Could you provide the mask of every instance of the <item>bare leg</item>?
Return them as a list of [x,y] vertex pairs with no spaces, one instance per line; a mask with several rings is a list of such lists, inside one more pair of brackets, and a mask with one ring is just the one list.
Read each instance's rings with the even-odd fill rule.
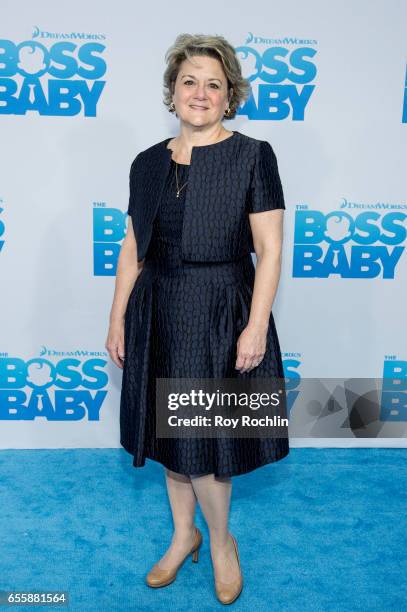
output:
[[230,502],[232,487],[232,482],[231,478],[215,478],[213,474],[209,474],[204,476],[191,476],[191,482],[209,529],[210,537],[211,555],[216,578],[220,581],[227,583],[236,580],[239,574],[239,568],[232,540],[229,535],[228,526]]
[[163,569],[172,569],[181,562],[193,545],[195,533],[194,523],[196,503],[196,497],[189,477],[171,471],[165,468],[167,490],[171,508],[174,526],[174,532],[171,544],[164,556],[159,560],[159,567]]

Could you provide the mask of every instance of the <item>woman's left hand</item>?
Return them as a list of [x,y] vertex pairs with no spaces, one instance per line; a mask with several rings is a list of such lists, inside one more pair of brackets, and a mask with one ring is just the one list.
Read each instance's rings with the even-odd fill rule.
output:
[[237,342],[237,357],[235,367],[237,369],[242,373],[249,371],[258,366],[262,360],[266,351],[267,333],[267,329],[263,330],[247,325],[240,335]]

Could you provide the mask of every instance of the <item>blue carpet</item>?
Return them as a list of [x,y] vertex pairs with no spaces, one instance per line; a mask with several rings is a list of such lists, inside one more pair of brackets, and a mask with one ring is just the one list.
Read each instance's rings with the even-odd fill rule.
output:
[[[171,539],[172,525],[162,465],[149,460],[144,468],[133,469],[130,455],[122,449],[5,450],[0,452],[0,590],[67,590],[70,594],[69,610],[84,612],[96,610],[100,612],[142,610],[209,610],[226,608],[218,602],[214,593],[207,529],[199,509],[196,523],[203,531],[204,541],[198,564],[193,564],[189,557],[179,571],[177,581],[165,588],[154,590],[144,585],[145,573],[164,552]],[[238,542],[244,578],[244,589],[239,599],[231,606],[234,610],[312,612],[407,610],[406,588],[407,562],[406,510],[407,492],[407,457],[405,449],[324,449],[292,448],[286,458],[234,479],[230,527]],[[48,607],[14,606],[8,610],[52,610]]]

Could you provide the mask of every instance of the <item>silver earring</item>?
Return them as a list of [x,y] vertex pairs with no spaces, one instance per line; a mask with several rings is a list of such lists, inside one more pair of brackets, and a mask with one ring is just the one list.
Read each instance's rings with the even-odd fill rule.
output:
[[171,112],[174,112],[175,110],[175,105],[172,101],[169,107],[169,111]]

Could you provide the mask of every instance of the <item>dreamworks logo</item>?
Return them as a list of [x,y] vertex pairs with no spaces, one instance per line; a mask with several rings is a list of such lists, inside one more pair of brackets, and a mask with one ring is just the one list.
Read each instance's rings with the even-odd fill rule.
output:
[[65,40],[69,39],[78,40],[105,40],[106,36],[103,34],[96,34],[80,32],[61,33],[59,32],[50,32],[45,30],[41,30],[38,26],[34,26],[32,36],[33,39],[37,38],[46,39]]
[[245,44],[258,44],[281,45],[296,45],[311,44],[309,45],[317,44],[317,39],[305,39],[294,37],[274,38],[270,37],[258,36],[255,35],[251,32],[249,32],[246,38]]
[[356,209],[379,210],[407,210],[407,204],[377,202],[373,203],[363,203],[350,201],[345,198],[343,198],[340,204],[340,210],[345,208],[350,209]]

